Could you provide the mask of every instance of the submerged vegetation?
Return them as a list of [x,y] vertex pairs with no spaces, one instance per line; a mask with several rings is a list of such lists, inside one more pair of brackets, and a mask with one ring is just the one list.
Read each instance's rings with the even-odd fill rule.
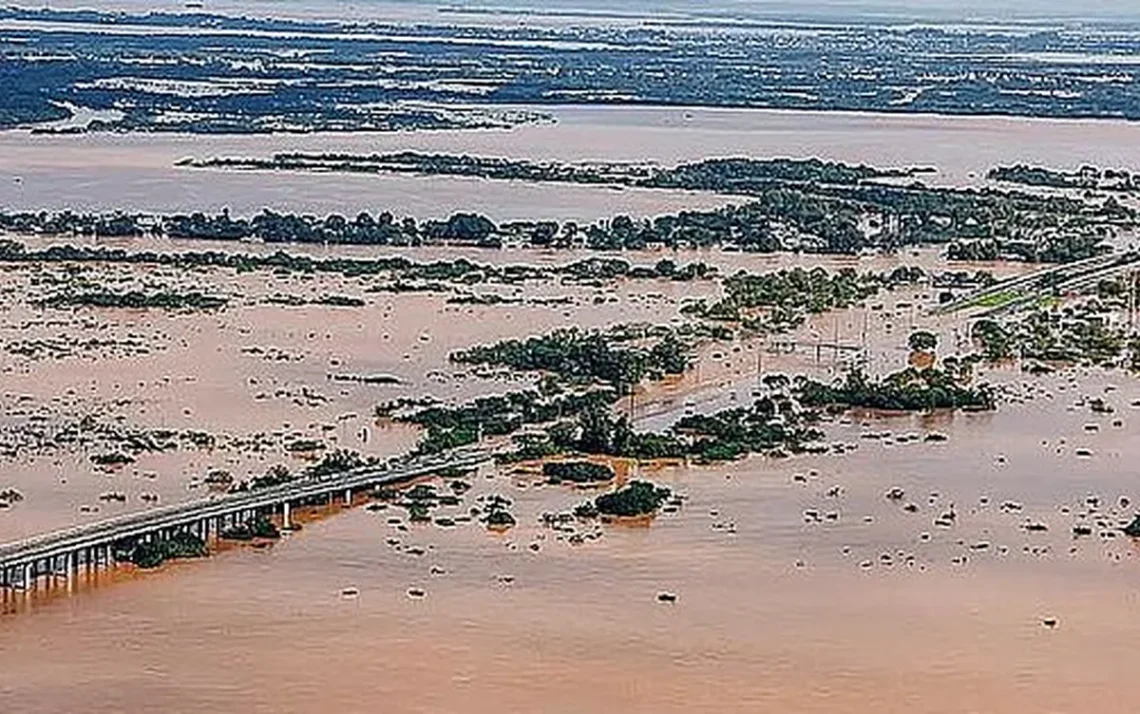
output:
[[[424,427],[426,432],[417,449],[420,454],[436,453],[477,442],[480,437],[511,434],[526,425],[546,423],[578,414],[593,404],[609,406],[619,397],[616,393],[608,390],[594,390],[546,397],[534,391],[512,392],[504,395],[477,398],[468,404],[456,407],[433,406],[398,417],[403,421]],[[392,407],[383,407],[381,412],[389,412]]]
[[1035,361],[1107,366],[1121,366],[1134,370],[1140,367],[1140,346],[1126,325],[1116,318],[1126,307],[1121,304],[1125,297],[1109,293],[1099,297],[1088,297],[1071,303],[1031,307],[1028,311],[1002,319],[987,318],[976,321],[971,329],[971,336],[987,360],[996,361],[1016,358]]
[[512,503],[504,497],[498,495],[494,495],[488,500],[482,520],[487,527],[491,529],[504,530],[513,527],[517,522],[514,516],[508,510]]
[[823,434],[813,426],[818,417],[814,412],[802,409],[789,395],[778,394],[755,400],[751,406],[726,409],[709,415],[692,415],[684,417],[674,425],[673,430],[689,440],[688,452],[703,462],[733,460],[755,452],[778,456],[802,452],[808,443],[822,438]]
[[739,323],[746,328],[769,332],[782,332],[800,326],[809,315],[852,306],[885,289],[914,284],[926,276],[920,268],[901,267],[887,274],[867,273],[859,274],[851,268],[830,272],[822,268],[797,268],[760,274],[740,272],[723,280],[725,297],[715,303],[695,302],[683,307],[683,312],[710,320]]
[[[265,211],[249,218],[205,213],[150,215],[115,212],[100,214],[29,212],[0,212],[0,230],[37,235],[160,236],[181,239],[407,246],[454,243],[495,249],[507,245],[604,250],[721,247],[760,252],[791,250],[816,253],[855,254],[868,249],[891,250],[913,245],[947,245],[952,259],[991,259],[1006,255],[1036,262],[1061,262],[1094,255],[1106,249],[1105,241],[1121,227],[1135,223],[1136,211],[1110,198],[1105,202],[991,190],[932,188],[916,182],[905,186],[867,181],[910,176],[915,170],[878,169],[810,159],[713,159],[666,169],[611,164],[571,168],[507,160],[415,154],[401,154],[360,159],[375,170],[408,170],[597,183],[720,192],[748,198],[743,202],[705,211],[686,211],[642,220],[621,214],[588,225],[542,218],[497,224],[485,215],[460,211],[444,219],[419,221],[411,217],[397,218],[390,213],[316,216]],[[360,162],[340,156],[329,159],[337,170],[360,170]],[[320,159],[298,159],[295,154],[282,165],[320,165]]]
[[659,487],[647,481],[634,480],[619,490],[601,495],[594,499],[593,506],[599,515],[613,517],[638,517],[652,515],[673,495],[668,488]]
[[[683,339],[698,332],[692,329],[683,331],[670,328],[649,329],[636,327],[618,327],[609,331],[586,331],[575,327],[558,330],[547,335],[520,340],[508,340],[487,346],[479,346],[453,354],[450,359],[460,364],[485,365],[546,374],[564,384],[579,385],[602,384],[623,395],[644,379],[660,379],[665,376],[682,374],[688,367],[691,348]],[[635,344],[646,341],[653,342],[649,345]]]
[[[589,452],[652,458],[680,455],[682,449],[669,438],[643,437],[634,433],[626,421],[612,419],[609,408],[644,380],[682,374],[688,367],[694,340],[724,335],[721,328],[626,325],[599,332],[570,328],[523,340],[509,340],[452,354],[455,363],[508,369],[542,377],[537,389],[475,399],[467,405],[452,407],[435,405],[397,416],[402,420],[422,426],[427,431],[418,448],[418,453],[433,453],[477,442],[481,437],[512,434],[525,426],[560,422],[564,425],[543,437],[531,438],[512,459],[538,458],[572,447]],[[401,402],[378,407],[377,414],[392,414],[405,409]]]
[[224,298],[204,295],[197,292],[176,293],[170,292],[149,293],[137,292],[118,293],[107,291],[73,293],[69,292],[58,293],[40,301],[39,306],[54,308],[79,307],[182,310],[213,310],[225,306],[228,301]]
[[991,180],[1028,186],[1052,188],[1126,192],[1140,190],[1140,176],[1123,169],[1103,169],[1092,166],[1083,166],[1074,172],[1019,164],[1011,166],[1001,166],[991,169],[986,176]]
[[614,479],[615,475],[614,470],[607,465],[583,461],[574,461],[570,462],[550,462],[543,464],[543,474],[551,484],[566,482],[578,484],[586,484],[604,482]]
[[1129,524],[1122,529],[1125,535],[1134,538],[1140,538],[1140,515],[1137,515]]
[[936,368],[922,369],[909,368],[878,379],[871,379],[860,370],[850,371],[841,382],[829,385],[806,378],[796,379],[796,392],[804,406],[815,407],[841,408],[852,407],[896,411],[918,411],[940,409],[992,410],[995,406],[994,394],[987,385],[971,387],[962,384],[958,376]]
[[[779,456],[803,451],[808,443],[820,438],[823,434],[811,426],[817,417],[813,411],[800,409],[788,395],[777,395],[758,399],[749,407],[730,408],[710,415],[691,415],[680,420],[666,433],[636,431],[625,415],[614,415],[605,399],[586,404],[575,416],[565,415],[549,422],[541,433],[527,433],[514,437],[516,450],[499,458],[504,461],[525,461],[567,454],[584,454],[644,460],[696,458],[701,461],[731,460],[754,452]],[[574,480],[604,475],[595,465],[572,461],[570,465],[552,463],[544,466],[544,472],[555,479]],[[563,476],[563,470],[574,473]]]
[[258,539],[277,539],[281,537],[280,531],[274,523],[265,516],[259,515],[244,522],[231,526],[220,533],[219,537],[224,540],[247,541]]
[[[231,269],[240,273],[267,271],[279,275],[339,275],[347,277],[374,277],[391,280],[390,284],[376,287],[397,292],[423,289],[434,284],[442,286],[441,290],[485,284],[515,285],[531,280],[559,279],[572,283],[588,283],[601,280],[634,279],[685,281],[712,278],[716,270],[700,262],[682,265],[666,258],[651,266],[636,266],[623,259],[596,257],[554,266],[480,264],[466,259],[421,263],[402,257],[362,258],[318,258],[279,251],[267,254],[214,251],[161,252],[151,251],[129,252],[118,248],[57,246],[34,250],[17,241],[0,239],[0,262],[19,264],[57,263],[76,264],[118,264],[138,266],[160,266],[188,270],[203,268]],[[358,307],[363,302],[359,298],[329,295],[310,301],[297,296],[274,295],[267,298],[269,303],[292,305],[315,304]]]
[[205,542],[193,533],[179,532],[166,539],[138,540],[116,544],[115,549],[115,559],[128,561],[141,568],[149,569],[158,567],[168,560],[206,557],[208,553]]

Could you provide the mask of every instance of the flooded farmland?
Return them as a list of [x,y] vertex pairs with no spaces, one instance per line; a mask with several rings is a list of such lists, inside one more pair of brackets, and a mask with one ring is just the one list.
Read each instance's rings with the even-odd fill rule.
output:
[[[978,365],[975,379],[993,383],[1001,396],[997,411],[891,415],[858,411],[830,415],[821,423],[826,450],[783,457],[756,455],[716,464],[616,461],[619,482],[646,477],[673,490],[680,503],[645,523],[560,523],[542,516],[570,511],[600,490],[548,482],[535,464],[503,464],[465,477],[471,488],[427,523],[413,523],[400,508],[367,499],[301,510],[302,528],[267,547],[237,546],[144,573],[126,566],[27,592],[5,589],[0,620],[0,709],[13,712],[158,711],[645,712],[910,712],[1131,711],[1140,689],[1129,672],[1138,629],[1136,588],[1140,551],[1120,530],[1136,512],[1140,383],[1124,371],[1082,365],[1033,375],[1016,362]],[[566,328],[608,328],[628,323],[681,324],[687,302],[721,297],[722,280],[537,280],[403,291],[373,274],[62,261],[0,265],[0,489],[16,488],[24,499],[0,511],[0,541],[204,496],[216,471],[242,481],[278,463],[298,471],[339,447],[382,458],[412,450],[422,433],[414,426],[375,415],[386,401],[430,397],[448,405],[534,385],[534,376],[480,370],[448,359],[459,349]],[[1131,125],[1063,123],[826,116],[694,111],[691,128],[672,110],[568,110],[561,124],[499,133],[334,138],[330,149],[359,143],[573,159],[601,156],[672,161],[720,153],[821,156],[881,164],[938,164],[950,183],[1010,156],[1059,162],[1119,158]],[[0,205],[168,208],[289,205],[316,211],[382,207],[429,217],[472,206],[495,217],[595,218],[623,210],[644,215],[724,202],[715,196],[410,178],[195,173],[171,168],[174,160],[204,144],[119,136],[35,138],[4,133],[0,173],[24,177],[0,187]],[[664,430],[679,417],[750,402],[763,374],[803,374],[831,380],[848,369],[837,343],[859,350],[874,375],[904,368],[911,356],[906,336],[918,328],[938,334],[941,356],[970,350],[968,319],[935,313],[937,289],[922,283],[882,292],[848,307],[815,314],[786,335],[703,342],[684,376],[644,384],[618,406],[639,427]],[[15,236],[29,247],[70,244],[164,253],[207,251],[364,259],[397,256],[421,263],[462,258],[485,265],[563,266],[599,253],[447,247],[278,246],[146,238],[119,240]],[[886,272],[905,266],[1017,275],[1031,268],[1012,262],[946,264],[937,248],[861,257],[707,250],[623,252],[631,264],[707,262],[726,275],[801,267]],[[101,288],[224,299],[220,309],[153,310],[51,305],[50,298]],[[508,498],[518,525],[499,533],[466,516],[493,496]],[[261,138],[207,140],[218,153],[268,152],[286,145]],[[122,464],[92,461],[159,432],[169,447],[140,449]],[[503,297],[500,303],[456,302],[468,293]],[[1074,131],[1089,139],[1076,153]]]

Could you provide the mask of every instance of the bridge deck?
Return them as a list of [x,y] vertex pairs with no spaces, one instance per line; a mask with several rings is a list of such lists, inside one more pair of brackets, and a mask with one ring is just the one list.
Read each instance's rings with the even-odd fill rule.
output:
[[300,479],[275,487],[202,499],[138,512],[35,536],[0,546],[0,569],[17,566],[33,561],[60,556],[87,548],[110,544],[116,541],[166,529],[182,527],[209,519],[329,494],[347,489],[403,482],[447,468],[474,468],[490,459],[488,452],[471,452],[422,459],[410,464],[391,469],[374,467],[346,472],[316,479]]

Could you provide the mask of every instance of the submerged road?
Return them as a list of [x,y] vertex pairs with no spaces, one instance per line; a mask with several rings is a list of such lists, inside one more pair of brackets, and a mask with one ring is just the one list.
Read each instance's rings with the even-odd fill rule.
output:
[[299,479],[273,487],[206,498],[138,512],[35,536],[0,546],[0,587],[32,588],[38,576],[74,575],[81,565],[88,568],[114,564],[113,544],[126,539],[165,539],[179,532],[190,532],[204,539],[231,525],[240,524],[253,517],[280,510],[284,523],[289,524],[291,506],[296,503],[344,493],[346,502],[351,502],[353,490],[400,483],[447,469],[474,469],[490,460],[494,452],[482,450],[468,450],[428,457],[390,467],[372,466],[320,477]]

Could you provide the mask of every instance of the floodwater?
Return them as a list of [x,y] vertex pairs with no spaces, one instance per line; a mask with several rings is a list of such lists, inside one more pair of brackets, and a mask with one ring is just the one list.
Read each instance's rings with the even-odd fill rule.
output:
[[[636,472],[685,496],[684,506],[645,525],[574,526],[575,534],[544,527],[540,514],[568,510],[591,494],[543,484],[530,472],[480,473],[460,505],[436,515],[461,515],[490,493],[511,498],[518,526],[498,535],[471,521],[450,526],[390,523],[397,511],[334,507],[270,549],[238,548],[141,575],[124,568],[66,588],[4,594],[0,618],[0,711],[37,714],[75,711],[254,712],[1019,712],[1132,711],[1140,693],[1130,657],[1140,632],[1137,547],[1117,530],[1136,510],[1140,383],[1127,375],[1084,369],[1034,377],[1007,366],[982,371],[1007,393],[997,413],[899,417],[854,414],[826,424],[828,440],[846,449],[780,460],[756,457],[723,466],[639,466]],[[446,294],[369,292],[378,279],[87,265],[74,274],[54,264],[0,268],[0,448],[0,488],[17,487],[27,498],[0,513],[0,540],[147,507],[143,493],[168,503],[203,495],[202,477],[215,468],[243,479],[276,463],[304,466],[286,445],[303,438],[383,456],[410,448],[416,432],[373,419],[373,406],[397,397],[429,395],[456,401],[529,384],[480,376],[448,364],[448,353],[471,345],[571,326],[673,321],[683,300],[717,294],[717,283],[623,282],[598,287],[558,284],[478,287],[525,299],[569,297],[567,305],[454,306]],[[572,121],[513,132],[520,152],[631,156],[638,151],[666,162],[710,151],[800,154],[815,141],[821,154],[882,164],[946,161],[946,177],[1014,154],[1066,163],[1084,148],[1092,161],[1134,130],[1124,125],[824,116],[801,122],[775,112],[717,129],[722,113],[693,113],[707,128],[678,143],[680,111],[641,110],[648,124],[623,127],[624,110],[611,112],[594,145],[535,137],[579,126]],[[912,326],[939,331],[943,355],[958,345],[963,325],[925,313],[931,289],[885,293],[852,310],[815,317],[794,336],[810,346],[792,355],[772,354],[759,342],[705,347],[698,367],[678,383],[647,388],[631,405],[638,424],[659,429],[689,408],[702,411],[748,400],[757,370],[835,375],[841,367],[818,341],[866,344],[875,371],[900,368]],[[180,175],[156,159],[186,152],[177,137],[21,137],[6,133],[0,161],[40,168],[59,192],[82,193],[83,180],[70,170],[101,155],[140,201],[189,201],[171,192]],[[87,417],[107,428],[197,430],[218,435],[217,446],[146,453],[120,469],[97,469],[89,459],[116,446],[101,436],[90,446],[54,449],[43,435]],[[86,283],[114,288],[204,292],[231,300],[217,313],[38,309],[28,303]],[[858,259],[706,252],[626,254],[632,262],[707,260],[727,272],[812,264],[884,271],[902,264],[939,265],[933,251]],[[400,254],[426,261],[460,256],[487,263],[555,263],[587,255],[444,248],[405,250],[304,246],[290,252],[361,257]],[[269,251],[279,247],[167,241],[108,241],[129,248]],[[286,306],[266,302],[277,295],[360,297],[364,307]],[[335,383],[329,375],[396,375],[399,385]],[[1112,414],[1093,414],[1087,399],[1098,395],[1115,408]],[[313,177],[272,176],[299,193]],[[469,139],[508,145],[508,135],[485,133]],[[1128,162],[1131,143],[1121,143],[1111,163]],[[101,502],[107,492],[123,493],[125,504]],[[894,486],[906,491],[900,503],[884,497]],[[146,187],[167,171],[165,189]],[[1085,131],[1082,149],[1064,143]],[[936,430],[946,442],[924,442]]]
[[[1015,398],[994,415],[848,419],[828,426],[829,439],[857,446],[853,452],[775,460],[756,458],[722,467],[642,468],[640,473],[688,497],[679,514],[663,514],[648,527],[603,526],[581,545],[539,523],[541,513],[567,510],[589,494],[539,484],[533,476],[503,472],[479,477],[456,515],[492,492],[510,497],[519,526],[500,536],[474,522],[398,530],[390,511],[346,510],[320,519],[268,550],[240,548],[147,575],[106,574],[75,589],[6,596],[0,698],[8,712],[128,711],[143,705],[173,712],[248,711],[695,711],[1070,711],[1095,697],[1101,710],[1125,712],[1136,693],[1126,657],[1135,638],[1134,549],[1124,538],[1070,536],[1089,495],[1097,495],[1106,524],[1128,517],[1119,496],[1139,497],[1130,463],[1136,449],[1130,405],[1140,386],[1128,381],[1107,395],[1119,414],[1097,417],[1074,405],[1082,394],[1102,394],[1110,377],[1087,372],[1077,388],[1058,377],[1024,382],[1015,371],[1001,370],[988,376],[1009,385]],[[108,339],[140,334],[155,351],[145,357],[104,353],[48,359],[5,356],[3,414],[44,405],[49,422],[87,413],[141,427],[198,429],[226,436],[217,449],[148,454],[119,471],[104,473],[87,463],[88,451],[42,456],[22,454],[5,466],[5,482],[28,497],[0,515],[0,539],[141,507],[140,493],[157,493],[164,503],[197,495],[194,478],[223,467],[242,477],[288,459],[278,438],[258,453],[240,445],[253,432],[286,432],[383,455],[411,446],[415,433],[373,423],[370,407],[391,397],[426,393],[459,400],[514,385],[458,375],[445,361],[450,350],[561,326],[671,320],[681,298],[716,292],[715,283],[625,283],[607,287],[527,286],[524,295],[572,295],[571,306],[454,307],[443,295],[367,293],[364,280],[325,276],[310,279],[210,270],[191,275],[133,267],[90,267],[100,284],[194,289],[231,296],[231,307],[214,315],[34,310],[25,301],[50,292],[61,267],[10,267],[4,273],[4,341],[89,333]],[[760,344],[704,349],[701,366],[679,384],[647,391],[633,408],[648,426],[680,411],[687,394],[704,410],[748,395]],[[922,299],[922,290],[885,294],[864,308],[815,319],[800,336],[836,331],[847,343],[868,329],[886,368],[901,366],[910,319],[949,333],[906,306]],[[362,295],[364,308],[266,306],[264,297],[281,293]],[[834,373],[835,362],[808,352],[763,357],[769,371]],[[394,374],[406,381],[400,386],[329,386],[328,373]],[[107,489],[127,494],[127,504],[101,504],[98,515],[76,512]],[[897,442],[898,435],[938,430],[950,437],[946,443]],[[919,512],[909,514],[883,496],[890,487],[903,487]],[[860,269],[886,269],[901,258],[865,259]],[[283,361],[247,353],[250,346],[276,349]],[[949,530],[932,523],[950,508],[958,517]],[[1031,520],[1049,524],[1047,533],[1027,533],[1021,526]],[[744,262],[753,257],[719,252],[711,257]],[[1016,513],[998,509],[1010,499],[1023,505]],[[660,591],[677,594],[676,603],[657,602]],[[307,390],[330,400],[296,399]]]
[[[485,287],[461,292],[492,293],[524,303],[498,306],[450,304],[455,293],[373,291],[384,280],[324,274],[305,275],[120,265],[70,267],[52,264],[10,264],[0,269],[0,344],[4,349],[0,398],[0,443],[17,465],[0,480],[0,488],[16,487],[29,498],[18,507],[0,513],[0,541],[148,506],[144,495],[168,502],[204,495],[208,472],[225,469],[240,481],[281,461],[295,470],[307,462],[283,448],[291,441],[318,440],[329,448],[346,447],[385,457],[412,447],[417,435],[409,428],[373,420],[374,407],[396,399],[430,397],[453,402],[527,386],[533,379],[488,379],[448,363],[451,352],[500,339],[523,338],[561,327],[599,328],[634,322],[661,324],[679,320],[683,301],[720,295],[717,282],[628,281],[596,286],[560,283]],[[634,265],[649,265],[666,256],[682,265],[701,259],[726,274],[801,266],[883,271],[910,264],[936,270],[936,251],[861,258],[748,254],[713,251],[646,251],[621,254]],[[205,431],[221,439],[214,449],[183,448],[140,455],[137,462],[113,469],[94,469],[90,457],[122,450],[115,438],[100,438],[78,450],[53,448],[53,435],[89,416],[122,436],[137,430]],[[858,344],[868,326],[884,333],[870,354],[873,364],[892,370],[906,358],[898,349],[921,312],[914,304],[904,310],[872,311],[866,308],[812,320],[801,338]],[[90,290],[94,285],[124,291],[197,292],[230,300],[220,313],[38,308],[33,303],[63,292]],[[294,246],[288,251],[318,258],[404,256],[420,261],[467,259],[484,264],[560,265],[601,254],[584,251],[491,251],[467,248],[381,249],[352,246]],[[675,419],[686,393],[707,404],[719,404],[725,382],[753,378],[757,358],[717,359],[712,348],[692,377],[655,395],[636,412],[640,418]],[[29,246],[75,244],[158,251],[226,250],[257,254],[280,250],[280,246],[157,239],[105,240],[28,239]],[[273,304],[271,300],[287,295],[312,301],[331,295],[363,299],[364,307]],[[395,376],[399,384],[360,384],[332,379],[333,376]],[[125,494],[127,503],[99,502],[101,494]],[[789,362],[789,370],[813,369],[810,362]],[[997,266],[999,274],[1024,269],[1024,265]],[[883,297],[886,303],[911,299],[905,293]],[[772,357],[771,366],[797,356]],[[102,431],[89,426],[82,431],[96,437]]]
[[[858,445],[850,454],[799,457],[779,462],[756,458],[726,467],[693,467],[640,472],[688,497],[680,513],[659,516],[649,527],[603,526],[601,538],[578,545],[536,523],[541,512],[568,509],[587,495],[502,473],[478,480],[457,514],[485,492],[509,496],[520,525],[501,536],[474,524],[401,530],[361,506],[315,522],[268,550],[239,549],[156,573],[25,600],[9,598],[18,614],[2,620],[0,695],[12,712],[127,711],[143,705],[174,712],[250,711],[555,712],[888,711],[1079,711],[1095,700],[1099,711],[1129,712],[1138,693],[1129,658],[1139,631],[1134,587],[1138,551],[1124,538],[1070,536],[1074,522],[1095,523],[1086,499],[1097,495],[1101,517],[1114,524],[1128,511],[1116,505],[1123,494],[1136,498],[1134,417],[1127,405],[1140,394],[1134,383],[1110,394],[1119,414],[1098,418],[1072,406],[1080,392],[1102,393],[1107,379],[1087,372],[1078,390],[1061,383],[1041,386],[1055,395],[1005,407],[993,415],[853,420],[829,427],[830,438]],[[949,434],[945,444],[898,443],[880,432]],[[894,485],[905,489],[913,515],[883,497]],[[958,515],[949,529],[932,521],[950,509]],[[1028,533],[1021,527],[1031,521],[1048,524],[1046,533]],[[1084,460],[1073,453],[1078,443],[1095,454]],[[1089,420],[1102,425],[1097,434],[1081,433]],[[999,509],[1006,500],[1022,504],[1016,513]],[[673,604],[656,601],[662,591],[678,596]]]
[[989,168],[1017,162],[1073,169],[1086,163],[1140,171],[1140,124],[1110,121],[1063,121],[985,117],[953,117],[686,108],[604,107],[512,107],[553,113],[558,122],[499,130],[392,133],[333,133],[289,136],[93,135],[55,136],[16,131],[0,132],[0,208],[169,211],[230,209],[237,214],[252,214],[264,209],[345,213],[389,211],[419,218],[439,218],[461,210],[476,210],[496,220],[548,219],[588,221],[620,214],[643,216],[722,205],[731,199],[702,193],[482,180],[466,178],[206,170],[174,166],[185,157],[268,157],[279,151],[381,153],[408,150],[565,161],[593,160],[655,162],[665,165],[717,156],[820,158],[873,165],[937,167],[939,173],[922,177],[931,184],[982,185]]
[[[627,322],[663,323],[675,317],[681,296],[712,295],[712,281],[691,289],[667,281],[652,285],[652,295],[639,294],[633,286],[603,289],[569,285],[537,286],[527,292],[527,299],[569,298],[569,305],[518,305],[509,309],[448,304],[449,294],[369,292],[376,279],[319,276],[311,278],[225,271],[192,272],[131,266],[88,267],[79,280],[68,282],[60,265],[8,267],[4,272],[4,321],[0,325],[0,341],[5,347],[0,417],[1,442],[15,449],[21,467],[3,478],[29,498],[0,519],[0,540],[145,506],[140,497],[152,493],[167,501],[203,495],[202,479],[213,469],[229,470],[239,480],[280,460],[295,468],[306,464],[281,452],[285,441],[317,439],[330,448],[341,446],[384,457],[412,447],[416,435],[406,428],[373,422],[373,407],[401,397],[461,400],[503,389],[503,385],[448,366],[449,353],[481,343],[569,326],[602,327]],[[183,449],[146,455],[127,467],[106,472],[91,468],[89,457],[117,450],[114,441],[76,453],[50,448],[55,426],[76,423],[90,414],[101,424],[225,435],[225,443],[212,450]],[[192,292],[229,298],[231,306],[218,313],[169,313],[123,310],[42,310],[29,304],[64,290],[82,290],[88,284],[157,291]],[[365,299],[365,307],[288,306],[266,302],[283,294],[313,300],[330,294]],[[389,375],[401,380],[397,385],[341,383],[331,377]],[[126,493],[128,504],[98,503],[99,494]],[[38,435],[47,430],[47,437],[20,438],[31,430]],[[511,289],[492,290],[511,298]]]

